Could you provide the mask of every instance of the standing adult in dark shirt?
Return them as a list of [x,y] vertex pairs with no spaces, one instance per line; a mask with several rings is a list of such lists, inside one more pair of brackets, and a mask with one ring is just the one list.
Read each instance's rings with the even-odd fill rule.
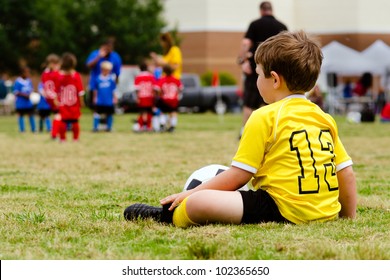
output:
[[237,63],[240,65],[245,76],[244,87],[243,121],[243,128],[252,112],[265,104],[257,88],[256,82],[257,80],[257,75],[255,70],[256,66],[254,59],[254,53],[260,43],[282,31],[287,30],[287,27],[273,16],[273,12],[271,3],[267,1],[260,3],[260,18],[251,22],[247,31],[242,41]]

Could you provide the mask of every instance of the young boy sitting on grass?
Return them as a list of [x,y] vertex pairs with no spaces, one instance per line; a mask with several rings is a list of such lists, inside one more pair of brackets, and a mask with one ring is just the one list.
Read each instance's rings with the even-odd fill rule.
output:
[[[253,223],[276,222],[300,224],[312,221],[324,221],[333,220],[339,217],[354,218],[356,214],[356,184],[352,166],[352,161],[339,138],[336,122],[331,116],[325,113],[315,104],[306,99],[304,93],[310,90],[314,87],[320,71],[322,60],[322,54],[319,45],[308,37],[304,32],[282,32],[259,45],[255,54],[256,70],[258,75],[257,86],[262,97],[268,105],[257,110],[252,114],[246,126],[230,168],[194,189],[168,196],[160,201],[163,207],[154,207],[142,204],[131,205],[124,212],[125,219],[150,218],[163,222],[172,222],[175,226],[184,227],[214,223],[244,224]],[[235,191],[250,181],[255,191]]]

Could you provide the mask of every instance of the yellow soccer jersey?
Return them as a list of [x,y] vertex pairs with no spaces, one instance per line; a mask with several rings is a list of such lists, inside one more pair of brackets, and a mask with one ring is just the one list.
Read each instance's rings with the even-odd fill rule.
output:
[[164,63],[165,62],[171,64],[178,64],[178,66],[174,71],[172,75],[176,78],[180,80],[182,71],[182,57],[181,50],[176,46],[172,46],[167,54],[163,56]]
[[254,188],[266,190],[275,201],[281,213],[285,218],[294,223],[302,223],[315,220],[328,220],[336,218],[341,208],[338,198],[339,194],[336,172],[353,164],[339,138],[336,123],[330,115],[323,112],[318,106],[306,99],[304,95],[293,95],[284,99],[254,111],[246,124],[237,152],[232,161],[232,165],[250,172],[254,174],[251,182]]

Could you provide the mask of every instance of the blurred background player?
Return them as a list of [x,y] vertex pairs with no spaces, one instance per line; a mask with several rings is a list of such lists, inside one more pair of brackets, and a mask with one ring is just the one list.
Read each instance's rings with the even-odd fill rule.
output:
[[[161,125],[169,132],[173,132],[177,125],[178,121],[177,116],[177,112],[181,91],[183,90],[183,86],[180,80],[173,76],[173,69],[168,65],[163,65],[163,72],[165,75],[158,81],[159,95],[157,106],[162,112],[160,120]],[[167,121],[166,114],[169,116]]]
[[92,51],[89,55],[86,62],[86,66],[91,70],[90,74],[89,85],[89,94],[85,98],[85,102],[88,107],[92,106],[93,98],[93,92],[92,87],[93,82],[96,78],[101,72],[101,66],[100,64],[104,61],[108,61],[112,63],[113,67],[112,72],[115,76],[116,84],[119,80],[120,71],[122,64],[122,60],[120,56],[114,49],[114,39],[107,39],[102,42],[99,49]]
[[51,132],[51,122],[50,118],[51,112],[52,112],[51,107],[44,96],[43,84],[39,82],[38,89],[39,94],[40,92],[41,97],[38,104],[37,103],[37,107],[39,118],[39,132],[43,132],[44,128],[45,125],[46,127],[46,131]]
[[52,139],[56,139],[58,135],[59,131],[59,127],[61,122],[60,117],[58,106],[57,91],[56,87],[58,78],[60,63],[60,57],[55,54],[49,54],[46,58],[45,64],[45,68],[41,75],[41,82],[43,87],[42,90],[42,94],[44,98],[47,102],[49,104],[50,108],[54,115],[52,123],[51,131],[51,135]]
[[254,54],[257,47],[260,43],[282,31],[287,30],[287,27],[273,16],[273,10],[272,5],[268,0],[260,3],[259,9],[260,13],[260,18],[251,22],[243,39],[242,40],[237,62],[241,67],[245,78],[244,82],[243,113],[242,128],[239,137],[240,139],[244,126],[252,112],[260,107],[267,105],[259,93],[256,85],[257,75],[255,71],[256,65],[254,58]]
[[160,43],[162,47],[163,51],[163,55],[159,55],[153,52],[149,54],[156,64],[158,66],[162,67],[166,65],[170,66],[174,74],[172,74],[175,78],[180,80],[182,72],[182,55],[181,51],[179,47],[175,45],[174,41],[170,33],[167,32],[160,35]]
[[99,124],[104,117],[106,121],[106,131],[108,132],[112,131],[113,121],[113,115],[115,111],[114,105],[116,102],[115,89],[116,91],[116,81],[115,75],[112,74],[113,64],[108,61],[104,61],[100,64],[101,70],[101,74],[98,75],[92,83],[93,97],[93,103],[95,111],[93,117],[93,131],[96,132],[98,131]]
[[139,68],[141,72],[135,77],[134,83],[136,92],[138,109],[139,109],[139,116],[137,122],[139,126],[139,131],[150,131],[153,129],[152,124],[153,113],[153,109],[155,105],[155,94],[158,89],[154,75],[148,71],[148,67],[145,61],[140,63]]
[[59,101],[59,112],[61,116],[61,122],[59,131],[61,143],[66,140],[66,133],[68,124],[72,124],[73,137],[74,141],[78,141],[80,132],[79,119],[81,115],[80,107],[81,108],[80,96],[84,94],[84,91],[80,74],[75,69],[77,62],[76,57],[70,53],[63,53],[61,61],[61,66],[58,78],[58,85],[59,93],[58,97]]
[[20,132],[25,132],[24,115],[28,115],[31,131],[34,132],[36,131],[35,125],[34,110],[34,105],[30,102],[29,97],[33,90],[33,86],[32,82],[30,78],[30,71],[29,67],[25,66],[21,68],[20,75],[15,81],[13,91],[16,97],[15,106],[16,111],[18,115],[18,126]]

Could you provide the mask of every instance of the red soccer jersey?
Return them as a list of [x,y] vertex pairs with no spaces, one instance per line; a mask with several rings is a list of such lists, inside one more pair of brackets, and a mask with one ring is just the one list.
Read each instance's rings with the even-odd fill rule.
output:
[[43,95],[52,109],[54,110],[58,109],[54,102],[57,96],[57,91],[56,86],[58,83],[58,79],[59,73],[58,71],[54,71],[47,69],[45,69],[41,76],[41,81],[43,85]]
[[66,73],[60,72],[58,78],[58,85],[59,93],[58,97],[60,105],[59,106],[59,110],[62,120],[78,120],[81,114],[80,108],[81,106],[80,97],[84,92],[81,78],[79,72]]
[[390,120],[390,103],[386,103],[382,110],[381,114],[381,118],[384,120]]
[[151,107],[154,106],[154,92],[157,88],[156,83],[154,76],[150,73],[145,71],[143,71],[136,77],[134,83],[138,98],[138,106],[141,108]]
[[180,93],[183,87],[180,80],[172,76],[165,76],[159,80],[158,85],[161,91],[161,99],[164,103],[173,108],[175,108],[178,106]]

